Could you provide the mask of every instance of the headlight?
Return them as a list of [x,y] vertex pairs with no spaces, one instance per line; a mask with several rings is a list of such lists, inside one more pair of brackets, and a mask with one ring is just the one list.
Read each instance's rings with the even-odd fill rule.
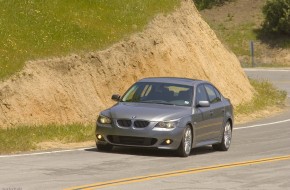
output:
[[97,121],[102,124],[111,124],[112,123],[111,119],[105,116],[101,115],[99,116]]
[[163,129],[167,130],[171,130],[177,127],[178,123],[178,121],[161,121],[163,122],[158,122],[155,126],[156,129],[158,130]]

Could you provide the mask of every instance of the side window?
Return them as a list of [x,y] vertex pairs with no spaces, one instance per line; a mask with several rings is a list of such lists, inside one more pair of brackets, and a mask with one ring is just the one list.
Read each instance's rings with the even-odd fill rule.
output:
[[200,101],[208,101],[208,98],[205,90],[204,85],[199,85],[196,90],[196,103],[198,103]]
[[221,94],[219,92],[215,87],[214,89],[217,96],[217,102],[221,101]]
[[211,85],[207,85],[209,84],[205,85],[205,88],[209,98],[209,102],[211,103],[215,103],[221,101],[221,100],[219,92],[217,96],[216,92],[217,90]]

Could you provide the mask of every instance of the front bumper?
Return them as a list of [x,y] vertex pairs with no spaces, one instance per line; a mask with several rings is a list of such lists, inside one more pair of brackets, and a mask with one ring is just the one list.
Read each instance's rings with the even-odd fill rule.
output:
[[[177,127],[171,130],[157,130],[153,128],[158,122],[151,122],[150,125],[144,128],[122,127],[118,126],[116,122],[113,122],[113,124],[103,124],[97,123],[96,130],[96,136],[100,135],[103,137],[100,139],[96,138],[96,144],[109,144],[119,146],[147,147],[157,148],[162,149],[170,149],[174,150],[178,148],[181,142],[183,136],[183,132],[184,128],[180,127]],[[170,140],[170,143],[166,143],[166,140]]]

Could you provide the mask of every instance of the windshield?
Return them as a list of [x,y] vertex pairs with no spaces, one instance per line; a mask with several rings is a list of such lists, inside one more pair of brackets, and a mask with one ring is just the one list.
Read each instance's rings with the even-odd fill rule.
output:
[[135,84],[126,92],[121,101],[124,102],[131,102],[150,103],[163,104],[183,106],[191,106],[192,102],[193,92],[193,87],[191,86],[175,84],[167,83],[144,82],[140,82]]

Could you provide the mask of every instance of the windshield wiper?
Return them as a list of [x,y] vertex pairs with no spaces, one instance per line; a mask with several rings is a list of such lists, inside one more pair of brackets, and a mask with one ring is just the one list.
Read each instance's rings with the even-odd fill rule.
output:
[[164,101],[160,100],[162,101],[158,100],[149,100],[145,101],[140,101],[140,103],[153,103],[158,104],[171,105],[176,105],[169,102]]
[[156,104],[160,104],[169,105],[175,105],[175,104],[167,102],[156,102]]

